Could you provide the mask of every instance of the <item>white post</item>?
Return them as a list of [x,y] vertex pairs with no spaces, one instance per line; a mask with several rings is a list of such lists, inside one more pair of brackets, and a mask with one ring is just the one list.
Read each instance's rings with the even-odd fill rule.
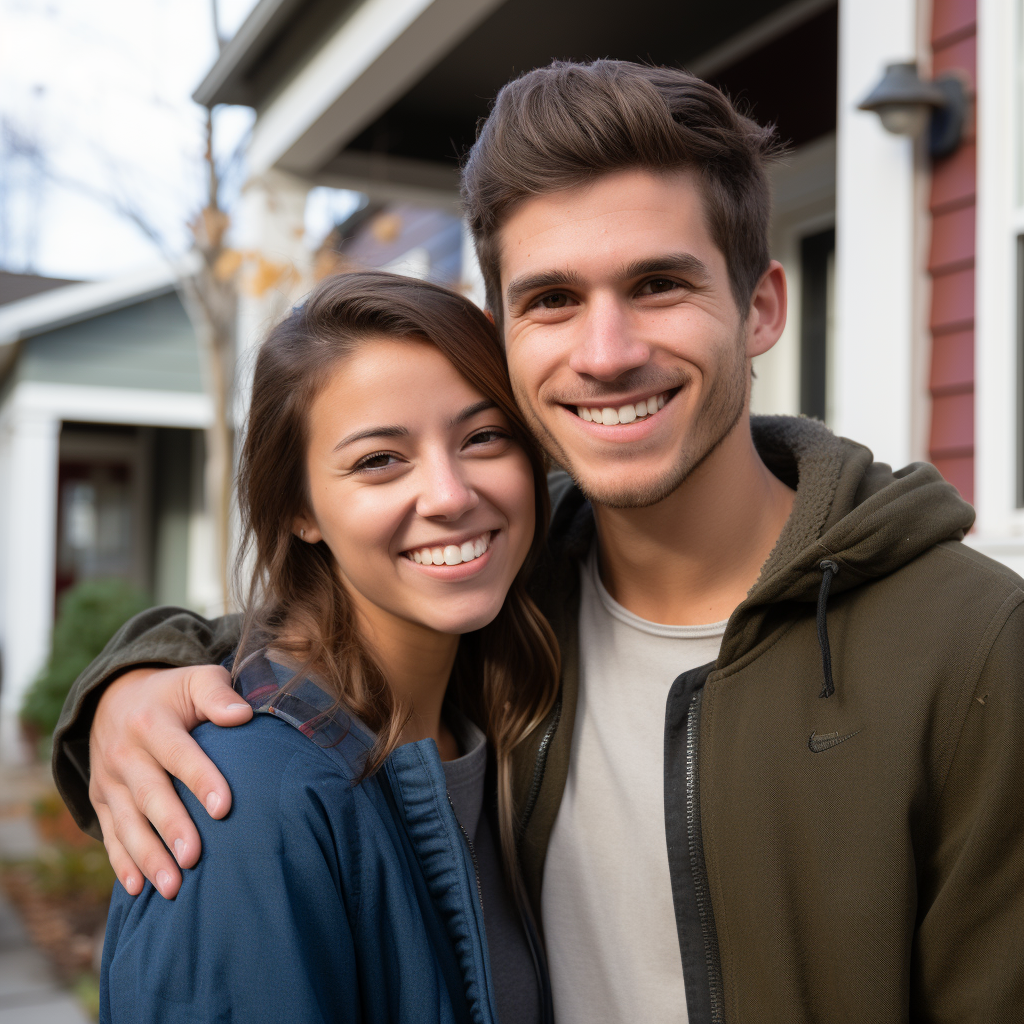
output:
[[24,755],[19,742],[18,715],[24,694],[48,657],[54,605],[60,421],[49,413],[13,408],[5,425],[6,469],[2,498],[6,506],[3,516],[4,530],[0,540],[4,547],[2,588],[3,685],[0,694],[0,758],[9,763],[19,762]]
[[247,254],[237,332],[238,368],[236,379],[236,421],[241,425],[247,412],[253,360],[256,350],[266,332],[312,285],[311,254],[305,242],[305,205],[311,182],[278,170],[270,170],[249,180],[244,187],[236,227],[236,246]]
[[[248,180],[244,188],[235,229],[235,245],[246,254],[238,313],[234,411],[237,456],[248,411],[253,371],[258,348],[267,332],[313,285],[312,256],[305,239],[305,206],[311,183],[294,175],[272,169]],[[201,561],[197,561],[190,576],[194,590],[215,589],[204,576]],[[240,525],[237,506],[232,507],[232,544],[240,543]],[[192,531],[201,546],[206,539],[204,523],[194,522]],[[247,569],[242,567],[240,585],[244,595]]]
[[837,184],[836,325],[835,362],[832,377],[835,431],[870,446],[878,459],[899,467],[923,455],[914,422],[920,382],[915,359],[917,323],[916,316],[920,282],[915,235],[916,185],[913,141],[887,133],[874,113],[857,110],[857,105],[881,78],[887,63],[915,60],[917,52],[917,17],[915,0],[840,0]]

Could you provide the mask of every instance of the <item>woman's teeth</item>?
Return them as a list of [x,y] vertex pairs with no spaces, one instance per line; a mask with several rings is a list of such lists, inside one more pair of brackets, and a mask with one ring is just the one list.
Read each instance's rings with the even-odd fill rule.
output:
[[484,554],[488,550],[491,533],[486,533],[478,537],[464,542],[460,545],[450,545],[417,549],[407,553],[412,560],[420,564],[429,565],[456,565],[474,560]]
[[656,412],[665,406],[666,398],[666,392],[636,403],[624,405],[617,408],[613,407],[593,408],[577,406],[577,414],[586,421],[606,425],[628,424],[639,418],[643,418]]

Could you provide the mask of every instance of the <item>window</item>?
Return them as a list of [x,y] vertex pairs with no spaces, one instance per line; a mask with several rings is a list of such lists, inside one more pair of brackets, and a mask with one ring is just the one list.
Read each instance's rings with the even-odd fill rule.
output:
[[827,422],[830,418],[828,376],[829,351],[832,333],[832,303],[835,238],[834,227],[802,238],[800,245],[801,281],[800,357],[800,413]]

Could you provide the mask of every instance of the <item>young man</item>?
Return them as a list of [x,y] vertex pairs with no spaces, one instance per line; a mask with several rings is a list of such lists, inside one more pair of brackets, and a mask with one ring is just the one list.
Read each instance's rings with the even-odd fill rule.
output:
[[[530,902],[543,923],[559,1024],[588,1021],[1011,1021],[1024,1005],[1024,966],[1016,949],[1024,924],[1024,813],[1017,789],[1024,769],[1024,583],[960,543],[974,515],[929,465],[892,472],[862,447],[800,418],[749,419],[750,361],[777,341],[785,323],[785,275],[767,254],[769,134],[738,114],[717,90],[681,72],[601,62],[538,69],[503,89],[465,167],[464,197],[517,397],[536,434],[568,475],[554,478],[550,556],[535,587],[563,647],[564,675],[559,704],[519,751],[515,782],[522,831],[521,866]],[[83,825],[101,826],[114,867],[130,892],[142,888],[141,869],[167,897],[177,890],[179,873],[146,818],[186,868],[199,858],[198,838],[162,770],[178,775],[217,817],[227,812],[231,794],[183,731],[207,717],[227,726],[248,719],[220,669],[171,668],[219,660],[233,647],[238,625],[165,608],[132,620],[75,688],[56,736],[55,775]]]

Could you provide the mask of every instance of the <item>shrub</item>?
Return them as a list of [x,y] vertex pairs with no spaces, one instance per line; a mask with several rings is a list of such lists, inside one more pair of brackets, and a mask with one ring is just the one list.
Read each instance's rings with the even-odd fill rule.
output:
[[75,679],[101,651],[117,630],[125,621],[152,604],[145,596],[123,580],[109,579],[82,582],[71,587],[61,598],[47,665],[26,693],[20,715],[23,722],[42,736],[52,735],[65,700]]

